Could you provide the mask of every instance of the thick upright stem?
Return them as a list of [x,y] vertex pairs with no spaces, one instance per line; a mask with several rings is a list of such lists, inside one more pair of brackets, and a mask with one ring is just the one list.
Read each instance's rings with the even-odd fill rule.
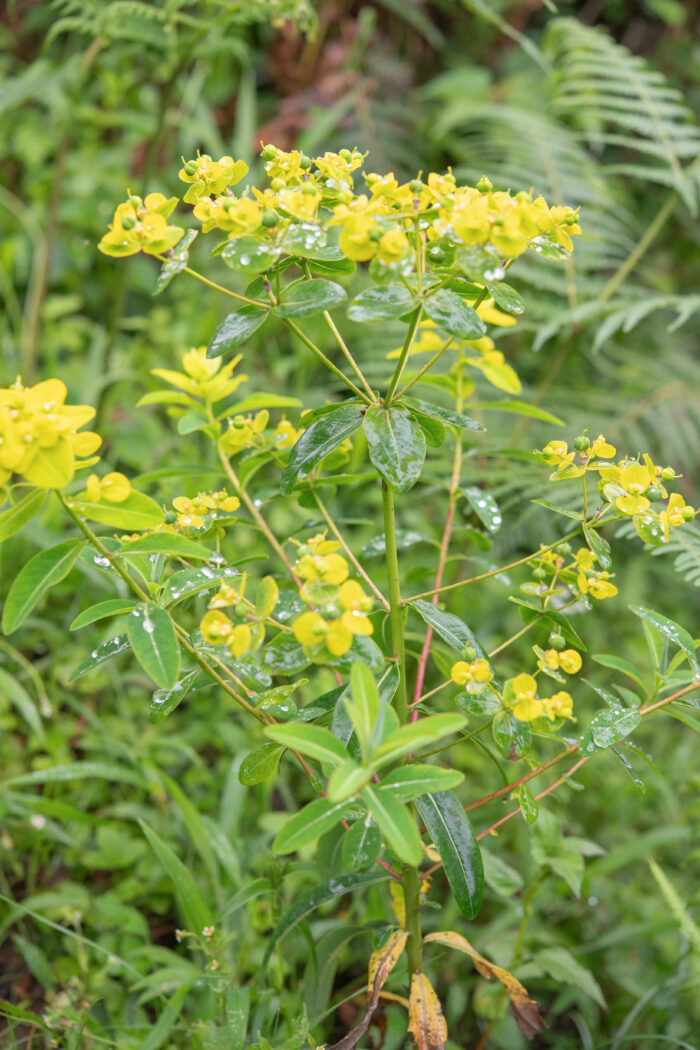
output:
[[[395,702],[395,708],[401,724],[405,724],[409,719],[404,640],[404,614],[401,605],[398,559],[395,532],[396,528],[393,493],[386,484],[382,481],[385,542],[390,609],[389,613],[393,654],[399,673],[399,681]],[[420,972],[422,968],[422,942],[420,900],[420,878],[417,868],[405,865],[402,880],[404,896],[406,929],[409,935],[406,948],[410,972]]]

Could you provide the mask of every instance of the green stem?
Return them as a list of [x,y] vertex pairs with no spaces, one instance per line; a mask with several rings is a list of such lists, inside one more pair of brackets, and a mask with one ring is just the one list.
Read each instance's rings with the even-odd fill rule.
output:
[[454,340],[454,336],[450,336],[446,343],[433,354],[429,360],[418,372],[414,374],[398,392],[396,396],[399,398],[405,394],[410,388],[420,380],[425,373],[429,371],[451,345]]
[[417,868],[406,867],[403,876],[403,887],[405,911],[406,929],[409,934],[406,945],[406,949],[409,972],[411,974],[422,971],[422,937],[420,903],[420,877]]
[[[186,265],[183,271],[211,288],[246,304],[254,306],[262,309],[269,310],[271,305],[267,302],[261,301],[250,298],[235,292],[205,277],[201,274]],[[154,253],[154,257],[165,263],[169,261],[167,256]]]
[[393,399],[396,388],[399,382],[412,347],[422,316],[423,308],[421,304],[415,311],[412,316],[401,353],[388,387],[387,393],[384,400],[386,405],[389,405]]
[[399,671],[399,683],[396,694],[395,706],[401,725],[408,721],[408,700],[406,674],[404,640],[404,616],[401,606],[398,557],[396,542],[396,527],[393,492],[382,480],[383,508],[386,556],[390,609],[389,613],[393,656]]
[[637,264],[670,216],[678,200],[678,194],[674,191],[669,196],[648,227],[639,241],[606,285],[598,297],[601,302],[608,301],[627,276]]
[[351,381],[305,334],[290,318],[284,318],[285,323],[310,350],[323,362],[325,366],[339,378],[358,396],[367,404],[371,404],[373,400]]

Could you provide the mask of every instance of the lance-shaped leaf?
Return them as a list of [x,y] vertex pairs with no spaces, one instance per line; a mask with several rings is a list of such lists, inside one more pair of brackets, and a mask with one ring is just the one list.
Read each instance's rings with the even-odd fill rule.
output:
[[465,303],[459,295],[447,289],[441,289],[424,300],[423,307],[425,314],[446,331],[455,336],[469,340],[478,340],[486,334],[486,325],[473,307]]
[[78,666],[72,673],[68,680],[70,684],[84,674],[94,669],[108,660],[130,648],[129,640],[126,634],[121,634],[113,637],[93,650]]
[[188,229],[176,246],[170,250],[162,266],[161,271],[157,279],[153,294],[154,296],[160,293],[168,286],[175,276],[184,270],[189,260],[189,249],[198,234],[197,229]]
[[274,742],[268,742],[257,747],[244,758],[240,766],[238,775],[240,783],[247,786],[252,786],[265,780],[274,774],[277,769],[283,748]]
[[490,532],[495,532],[501,527],[503,519],[499,508],[493,497],[486,491],[476,486],[468,486],[462,490],[472,509]]
[[47,490],[41,489],[32,489],[28,494],[0,514],[0,543],[16,533],[29,521],[34,517],[43,504],[46,498]]
[[400,404],[404,404],[421,414],[426,415],[443,423],[463,429],[467,429],[475,431],[484,431],[485,427],[478,421],[462,413],[451,410],[411,397],[406,396],[400,399]]
[[598,712],[580,738],[580,754],[585,755],[591,755],[597,750],[608,748],[633,732],[641,722],[641,715],[637,710],[615,706]]
[[217,328],[207,348],[207,358],[222,356],[225,351],[233,349],[241,344],[255,332],[266,320],[269,315],[269,310],[251,305],[247,305],[228,315]]
[[115,598],[103,601],[91,606],[78,615],[70,625],[69,630],[76,630],[104,618],[132,611],[138,603],[132,600]]
[[348,801],[333,802],[326,798],[319,798],[307,804],[288,821],[277,835],[273,843],[273,850],[279,854],[290,853],[315,840],[335,826],[344,816],[348,810]]
[[650,624],[653,628],[680,648],[686,653],[695,677],[700,679],[700,666],[697,659],[694,640],[687,630],[680,625],[659,613],[641,605],[629,605],[630,610],[636,615]]
[[384,945],[372,953],[369,963],[368,974],[367,1006],[362,1021],[349,1033],[337,1043],[328,1050],[354,1050],[364,1035],[378,1006],[380,993],[388,977],[403,953],[408,935],[405,930],[399,930],[392,933]]
[[386,841],[391,848],[405,863],[415,866],[419,864],[423,855],[420,836],[415,822],[408,808],[389,791],[379,787],[367,785],[363,788],[361,796],[378,825]]
[[376,823],[369,814],[355,822],[344,837],[342,847],[342,859],[344,864],[352,870],[365,870],[371,867],[377,858],[381,849],[381,836]]
[[190,929],[200,931],[210,922],[212,917],[207,902],[189,870],[171,849],[144,820],[138,820],[144,834],[165,872],[173,883],[180,907]]
[[276,928],[268,938],[262,965],[264,971],[275,948],[281,939],[309,914],[324,903],[336,897],[355,892],[359,889],[391,878],[383,869],[366,873],[354,873],[331,878],[308,892],[299,896],[282,916]]
[[132,554],[154,554],[159,553],[197,560],[210,560],[213,552],[205,546],[178,534],[160,533],[156,533],[133,540],[122,540],[122,547],[119,553],[125,556]]
[[466,717],[457,713],[444,713],[430,716],[420,719],[416,722],[402,726],[388,734],[381,746],[377,749],[373,761],[373,767],[378,768],[401,757],[407,753],[435,743],[441,739],[458,731],[466,725]]
[[372,405],[364,415],[363,426],[368,443],[370,460],[389,487],[396,493],[407,492],[417,481],[421,473],[426,452],[426,440],[422,429],[407,409],[391,406],[387,409],[381,405]]
[[345,698],[344,703],[354,728],[364,761],[369,763],[372,752],[372,742],[378,743],[381,738],[381,727],[377,735],[374,731],[379,719],[381,704],[379,693],[373,676],[367,666],[355,660],[351,666],[351,696]]
[[523,298],[517,291],[507,284],[499,281],[493,282],[486,281],[486,287],[498,306],[507,311],[518,315],[523,313],[525,309],[525,304]]
[[284,494],[291,492],[299,478],[307,474],[326,456],[360,427],[362,420],[359,404],[340,404],[336,410],[321,417],[304,431],[290,453],[289,462],[282,475],[281,489]]
[[327,729],[321,726],[309,725],[289,724],[269,726],[264,730],[266,736],[290,749],[297,751],[320,762],[336,765],[350,757],[344,745]]
[[417,809],[439,853],[454,897],[465,918],[472,919],[478,914],[482,902],[484,881],[483,864],[477,840],[459,799],[450,790],[422,796],[416,802]]
[[448,1032],[441,1005],[439,999],[426,975],[422,973],[413,973],[411,979],[411,985],[409,1007],[408,1030],[413,1036],[418,1050],[444,1050]]
[[442,639],[456,651],[461,654],[466,646],[472,646],[476,651],[479,657],[485,657],[485,653],[478,640],[471,630],[459,617],[441,610],[435,605],[419,598],[409,604],[419,613],[425,622],[435,630]]
[[464,774],[457,770],[446,769],[438,766],[433,766],[411,762],[407,765],[399,767],[384,776],[380,782],[381,787],[391,791],[393,795],[401,801],[406,802],[411,801],[425,794],[449,790],[455,787],[464,780]]
[[530,1039],[546,1027],[536,1002],[530,998],[524,986],[508,971],[492,963],[474,949],[468,941],[458,933],[450,931],[444,933],[438,932],[427,935],[424,939],[426,943],[435,943],[455,949],[471,957],[479,973],[487,979],[496,978],[503,986],[511,1002],[511,1012],[521,1030]]
[[306,280],[290,286],[283,294],[280,304],[274,308],[274,313],[284,318],[310,317],[331,309],[346,299],[345,290],[338,283],[322,278],[310,280]]
[[42,596],[50,587],[64,579],[72,568],[81,550],[85,545],[85,540],[71,539],[38,553],[25,564],[13,582],[4,604],[2,620],[2,629],[5,634],[9,634],[16,630],[28,617]]
[[145,671],[162,689],[169,689],[177,682],[180,666],[180,651],[173,624],[166,611],[152,604],[146,603],[132,612],[127,619],[127,631],[129,642],[137,659]]

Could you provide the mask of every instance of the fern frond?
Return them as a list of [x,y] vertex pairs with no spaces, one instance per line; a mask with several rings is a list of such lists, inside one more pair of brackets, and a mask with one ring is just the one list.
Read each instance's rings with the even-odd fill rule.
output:
[[[669,86],[659,72],[650,70],[645,61],[614,41],[598,28],[586,26],[573,19],[563,18],[550,21],[545,36],[545,50],[552,60],[552,111],[578,129],[591,146],[603,149],[604,159],[616,173],[671,186],[677,191],[693,215],[697,209],[697,182],[682,161],[696,155],[700,145],[700,130],[692,124],[692,115],[679,92]],[[657,158],[662,164],[627,163],[625,155],[629,151]],[[617,157],[610,156],[610,147],[624,151]]]

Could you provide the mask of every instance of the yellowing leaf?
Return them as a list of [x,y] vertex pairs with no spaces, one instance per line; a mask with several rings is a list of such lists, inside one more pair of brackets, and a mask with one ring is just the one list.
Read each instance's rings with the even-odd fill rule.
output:
[[371,954],[368,970],[368,999],[365,1014],[361,1022],[329,1050],[354,1050],[366,1032],[377,1008],[382,987],[403,952],[408,935],[406,931],[401,930],[393,932],[384,945]]
[[392,881],[389,886],[392,909],[400,926],[404,928],[406,924],[405,915],[405,905],[402,885],[396,882]]
[[521,1031],[530,1039],[546,1026],[536,1002],[530,998],[524,986],[508,971],[487,960],[461,935],[453,931],[430,933],[424,939],[426,943],[438,943],[462,952],[471,957],[479,973],[487,979],[495,977],[503,986],[511,1001],[511,1011]]
[[412,974],[410,997],[408,1030],[414,1037],[418,1050],[443,1050],[448,1033],[440,1002],[426,974]]

